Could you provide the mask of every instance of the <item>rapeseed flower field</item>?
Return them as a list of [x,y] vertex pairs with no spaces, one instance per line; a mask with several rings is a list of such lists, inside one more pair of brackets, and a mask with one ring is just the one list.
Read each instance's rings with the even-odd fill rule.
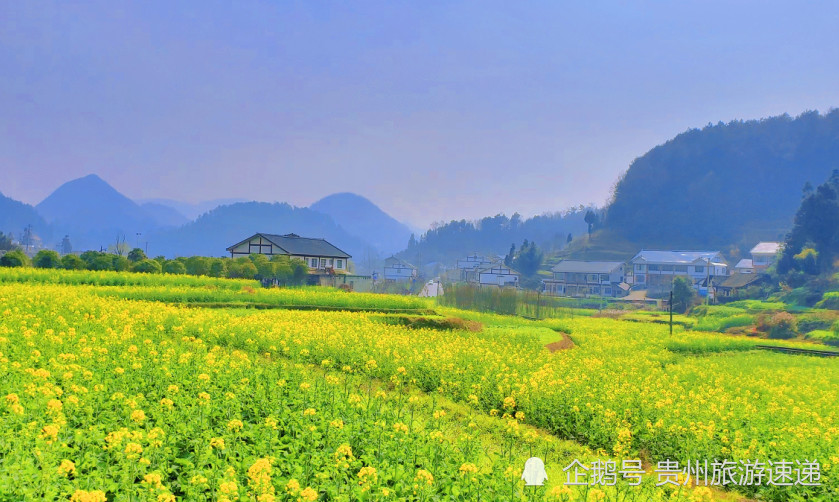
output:
[[[392,322],[392,315],[374,311],[378,299],[383,308],[431,308],[399,297],[359,295],[357,304],[373,312],[186,307],[171,294],[217,294],[249,294],[243,286],[194,283],[132,283],[129,277],[104,285],[74,278],[0,277],[0,499],[59,500],[505,500],[715,500],[747,495],[773,500],[801,498],[833,500],[839,497],[839,361],[753,351],[741,342],[719,351],[718,335],[680,331],[672,339],[663,325],[586,317],[534,321],[439,308],[438,312],[483,323],[481,331],[419,328]],[[816,486],[761,484],[709,488],[685,475],[659,486],[661,462],[719,461],[820,462]],[[599,483],[567,484],[570,463],[620,463],[637,458],[644,477],[639,487]],[[296,305],[352,306],[356,295],[334,290],[256,290]],[[519,478],[526,458],[536,455],[546,459],[548,482],[541,488],[524,487]],[[544,346],[561,331],[572,334],[575,348],[551,353]],[[680,344],[698,347],[695,351],[671,350]]]

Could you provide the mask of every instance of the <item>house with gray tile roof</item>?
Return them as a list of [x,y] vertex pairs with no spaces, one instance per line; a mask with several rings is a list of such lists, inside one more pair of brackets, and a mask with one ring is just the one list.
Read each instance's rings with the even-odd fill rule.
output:
[[614,297],[622,296],[628,292],[629,287],[625,282],[625,266],[624,262],[563,260],[552,268],[553,278],[542,280],[544,292],[549,295],[558,296],[581,297],[597,296]]
[[293,233],[282,235],[263,233],[257,233],[227,248],[233,258],[258,254],[271,256],[276,255],[282,255],[302,260],[309,266],[310,272],[327,271],[344,272],[348,270],[350,255],[335,246],[324,239],[302,237]]

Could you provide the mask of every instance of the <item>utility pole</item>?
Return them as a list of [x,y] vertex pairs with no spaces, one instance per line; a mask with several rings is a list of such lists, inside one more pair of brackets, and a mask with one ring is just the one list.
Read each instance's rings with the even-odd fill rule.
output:
[[669,330],[671,337],[673,333],[673,300],[672,281],[671,284],[671,288],[669,300]]

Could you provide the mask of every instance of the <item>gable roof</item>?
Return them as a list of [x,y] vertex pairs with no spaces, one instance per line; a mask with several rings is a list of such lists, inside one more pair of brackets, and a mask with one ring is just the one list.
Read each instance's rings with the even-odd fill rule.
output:
[[[476,271],[480,274],[485,273],[495,273],[496,270],[505,275],[520,275],[518,272],[500,262],[496,262],[487,267],[481,268]],[[508,273],[504,272],[510,272]]]
[[711,260],[713,263],[722,258],[719,251],[685,251],[641,250],[630,262],[642,261],[656,263],[690,264],[699,261],[706,261]]
[[723,288],[740,288],[761,280],[765,280],[766,276],[759,274],[749,274],[735,273],[724,280],[724,281],[718,285]]
[[610,273],[617,268],[623,265],[623,262],[598,261],[588,261],[566,260],[562,260],[553,267],[551,271],[560,273],[564,272],[577,273],[593,273],[606,274]]
[[394,256],[391,256],[385,260],[385,267],[394,267],[399,266],[399,268],[407,268],[416,269],[415,266],[405,261]]
[[772,255],[777,254],[783,243],[777,242],[759,242],[756,246],[751,249],[750,253],[755,254],[770,254]]
[[739,269],[740,268],[753,268],[753,260],[751,259],[743,258],[745,259],[741,259],[736,265],[735,268]]
[[281,235],[262,233],[257,233],[252,236],[226,249],[230,251],[237,246],[250,240],[255,237],[260,236],[279,247],[289,255],[304,256],[338,258],[344,258],[349,259],[351,256],[333,245],[324,239],[311,238],[301,237],[293,233],[289,234]]

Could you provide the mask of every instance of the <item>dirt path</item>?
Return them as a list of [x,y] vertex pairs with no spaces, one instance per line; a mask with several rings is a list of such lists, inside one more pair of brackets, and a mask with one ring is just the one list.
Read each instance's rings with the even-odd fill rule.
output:
[[570,349],[576,346],[569,336],[565,333],[557,333],[561,335],[562,339],[558,341],[550,343],[545,346],[550,352],[555,352],[561,350]]

